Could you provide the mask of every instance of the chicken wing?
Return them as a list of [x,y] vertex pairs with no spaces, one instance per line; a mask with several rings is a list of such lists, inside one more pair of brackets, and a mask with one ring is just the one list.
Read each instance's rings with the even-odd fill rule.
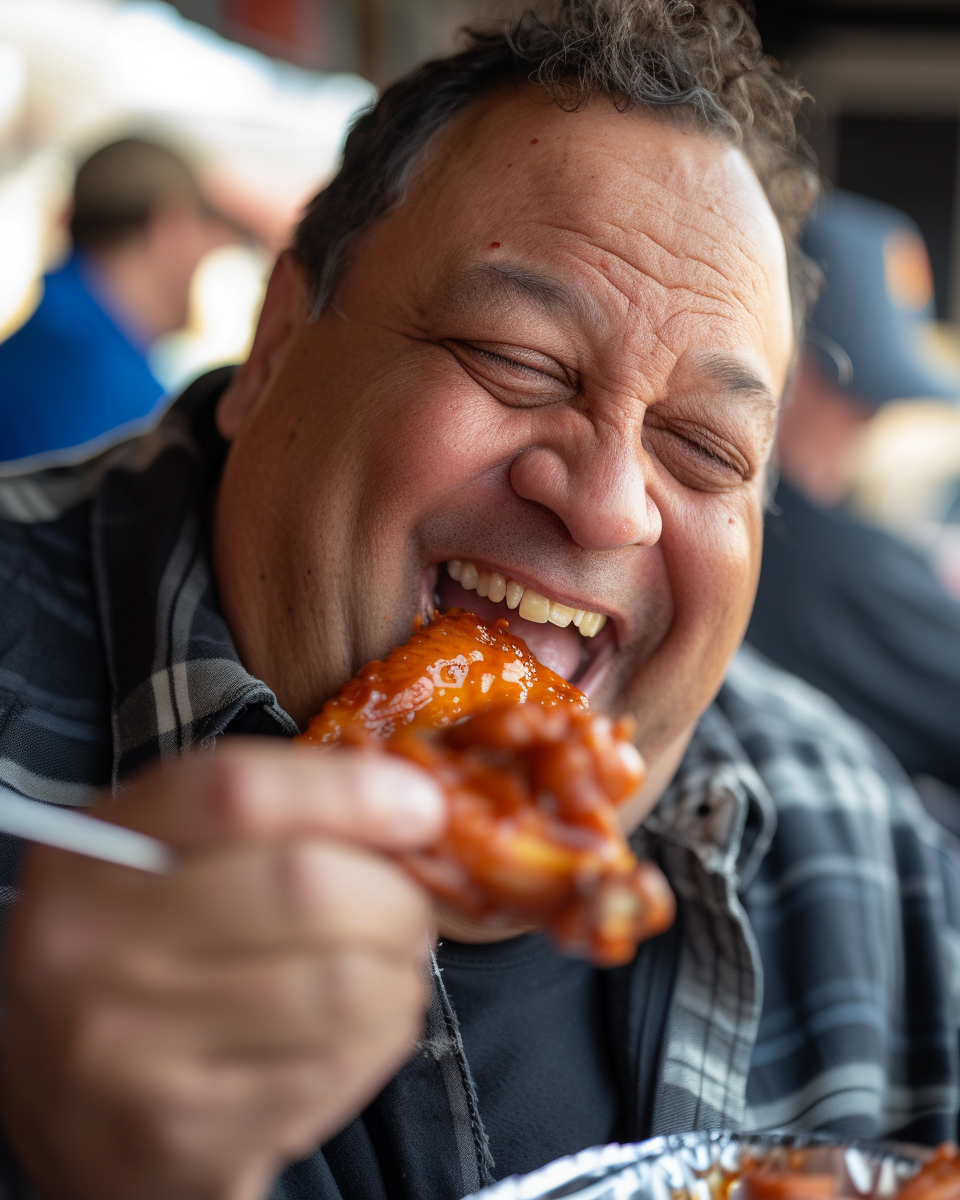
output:
[[389,737],[400,729],[440,729],[496,704],[534,702],[547,708],[563,703],[586,709],[587,699],[578,689],[539,663],[521,639],[509,633],[506,619],[490,623],[455,607],[443,615],[435,611],[433,623],[418,628],[406,643],[392,651],[385,659],[366,664],[312,719],[300,740],[327,745],[338,742],[348,729],[360,728],[378,737]]
[[590,713],[586,696],[532,658],[523,641],[507,633],[505,620],[491,626],[471,614],[454,611],[422,629],[383,661],[369,664],[315,717],[299,740],[323,748],[339,743],[402,756],[431,771],[446,793],[449,815],[445,833],[429,851],[403,856],[404,864],[438,899],[475,918],[492,920],[505,915],[545,927],[560,947],[606,967],[631,960],[638,942],[665,930],[674,918],[674,897],[656,865],[636,860],[619,828],[616,807],[638,791],[645,775],[641,758],[630,739],[630,724]]

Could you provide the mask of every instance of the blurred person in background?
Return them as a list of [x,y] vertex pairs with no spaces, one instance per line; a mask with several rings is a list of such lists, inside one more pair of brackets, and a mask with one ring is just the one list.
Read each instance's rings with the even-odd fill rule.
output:
[[44,461],[69,460],[104,439],[112,439],[155,414],[165,394],[147,359],[147,350],[159,336],[182,328],[187,321],[191,283],[196,267],[209,251],[236,237],[233,229],[206,205],[195,177],[184,160],[168,148],[146,140],[127,138],[99,148],[78,169],[69,224],[73,248],[67,262],[45,277],[42,301],[24,325],[0,346],[0,462],[43,457]]
[[[877,413],[892,400],[939,398],[945,409],[960,396],[960,380],[932,351],[932,278],[925,245],[915,225],[900,211],[870,199],[836,190],[824,201],[803,237],[805,249],[825,273],[825,288],[810,318],[806,351],[781,419],[778,441],[780,482],[766,522],[761,579],[747,639],[770,659],[825,691],[884,740],[912,776],[930,776],[960,789],[960,603],[947,592],[924,553],[888,531],[860,520],[848,504],[859,450]],[[960,806],[951,823],[960,825]]]

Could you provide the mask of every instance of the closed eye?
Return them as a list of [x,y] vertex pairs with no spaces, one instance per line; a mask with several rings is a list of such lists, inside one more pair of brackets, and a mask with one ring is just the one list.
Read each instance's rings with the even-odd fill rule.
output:
[[555,360],[539,352],[525,348],[450,339],[442,343],[474,379],[501,403],[516,407],[536,407],[569,399],[576,395],[577,387],[567,371]]
[[679,481],[697,490],[721,491],[752,478],[753,472],[748,462],[738,449],[706,428],[680,419],[671,420],[655,416],[653,410],[648,410],[644,422],[644,441],[660,461]]

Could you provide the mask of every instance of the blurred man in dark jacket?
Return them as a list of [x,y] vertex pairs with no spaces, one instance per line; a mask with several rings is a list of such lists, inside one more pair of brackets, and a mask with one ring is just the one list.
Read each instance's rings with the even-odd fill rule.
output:
[[875,201],[837,190],[825,201],[805,234],[804,247],[825,272],[825,289],[811,317],[806,352],[781,422],[778,444],[781,480],[765,526],[763,570],[747,640],[771,659],[823,689],[882,738],[912,775],[928,775],[960,788],[960,604],[945,591],[926,557],[903,541],[850,515],[845,509],[857,448],[872,417],[883,404],[898,399],[938,397],[948,401],[960,395],[960,381],[923,349],[932,314],[932,285],[928,258],[919,231],[903,213]]

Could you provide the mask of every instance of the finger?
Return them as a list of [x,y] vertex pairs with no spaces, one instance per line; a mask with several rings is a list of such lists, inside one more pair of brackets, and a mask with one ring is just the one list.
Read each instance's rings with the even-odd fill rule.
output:
[[239,846],[192,858],[161,886],[144,893],[139,909],[131,911],[128,936],[131,952],[144,943],[191,955],[232,955],[352,945],[408,957],[422,954],[431,917],[430,903],[422,889],[393,860],[343,842],[303,840],[264,846]]
[[187,851],[229,841],[266,840],[325,834],[391,850],[427,845],[438,839],[445,821],[445,804],[439,787],[428,774],[412,764],[372,750],[340,749],[322,752],[265,739],[226,739],[214,754],[191,754],[172,766],[148,773],[120,800],[96,810],[96,814],[142,830]]
[[99,1031],[96,1041],[135,1043],[139,1032],[150,1026],[153,1043],[162,1042],[172,1053],[191,1053],[203,1058],[273,1058],[294,1055],[315,1055],[353,1040],[362,1043],[399,1016],[419,1020],[425,1010],[429,991],[426,973],[421,964],[366,950],[340,949],[320,955],[266,955],[229,962],[180,964],[177,971],[147,969],[114,985],[108,994],[100,993],[93,1021]]
[[80,1057],[76,1076],[89,1100],[112,1110],[116,1134],[136,1142],[143,1160],[205,1161],[210,1166],[280,1143],[291,1158],[308,1151],[336,1131],[369,1101],[412,1052],[423,1022],[420,1015],[395,1013],[360,1040],[348,1039],[315,1055],[294,1054],[263,1058],[201,1057],[157,1035],[157,1029],[121,1020],[104,1026],[112,1035]]

